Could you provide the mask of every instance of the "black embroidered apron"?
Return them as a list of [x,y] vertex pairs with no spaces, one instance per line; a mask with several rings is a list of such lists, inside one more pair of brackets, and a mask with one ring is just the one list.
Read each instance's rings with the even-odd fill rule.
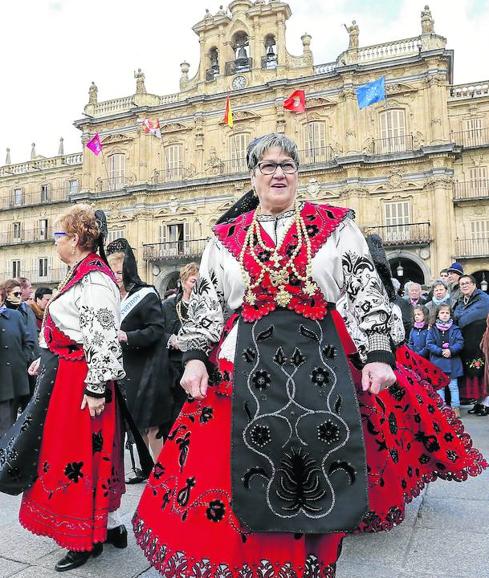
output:
[[247,323],[240,319],[234,369],[232,441],[232,483],[233,509],[240,521],[252,531],[263,532],[323,533],[354,529],[368,509],[366,460],[361,421],[355,388],[343,349],[330,314],[320,321],[311,320],[287,310],[277,310],[253,323]]

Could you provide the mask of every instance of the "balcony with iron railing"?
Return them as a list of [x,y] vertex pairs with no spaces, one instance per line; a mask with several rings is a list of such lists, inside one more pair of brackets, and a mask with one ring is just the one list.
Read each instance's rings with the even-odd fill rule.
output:
[[165,263],[169,264],[200,259],[208,239],[184,239],[176,241],[164,242],[149,244],[143,244],[143,259],[151,263]]
[[330,162],[334,159],[334,149],[330,146],[325,146],[323,147],[310,147],[299,151],[299,155],[301,166],[308,166],[317,164],[321,164],[325,163]]
[[228,76],[236,74],[245,72],[249,72],[252,68],[253,64],[253,59],[250,57],[245,57],[241,58],[236,58],[235,60],[229,61],[225,63],[225,75]]
[[458,239],[455,242],[456,259],[471,259],[478,258],[489,259],[489,237],[476,237],[472,238]]
[[466,148],[475,148],[489,145],[489,128],[476,128],[469,130],[456,132],[452,132],[452,141],[456,144],[464,146]]
[[474,200],[489,199],[489,179],[473,179],[475,180],[463,181],[458,181],[454,183],[453,199],[457,202]]
[[67,272],[67,266],[51,267],[44,267],[44,265],[35,269],[27,270],[21,269],[21,275],[26,277],[34,284],[39,286],[45,284],[53,284],[58,283],[63,280]]
[[364,230],[365,235],[374,233],[378,235],[382,238],[384,246],[389,247],[400,247],[423,246],[429,245],[432,240],[430,226],[430,222],[422,222],[418,223],[411,223],[391,225],[373,226],[365,227]]
[[408,134],[404,135],[375,139],[372,140],[372,153],[378,155],[386,155],[406,152],[414,150],[414,140],[412,135]]
[[278,67],[278,56],[275,54],[268,54],[266,55],[261,57],[261,68],[264,69],[272,70]]
[[69,196],[70,192],[76,193],[79,188],[74,188],[70,191],[69,187],[64,187],[57,189],[51,189],[25,192],[23,191],[12,191],[11,193],[0,195],[0,210],[19,208],[27,206],[51,204],[69,201]]
[[3,246],[8,246],[29,243],[40,243],[53,242],[53,231],[51,227],[44,229],[37,228],[31,229],[22,229],[18,231],[11,230],[6,232],[0,232],[0,248]]

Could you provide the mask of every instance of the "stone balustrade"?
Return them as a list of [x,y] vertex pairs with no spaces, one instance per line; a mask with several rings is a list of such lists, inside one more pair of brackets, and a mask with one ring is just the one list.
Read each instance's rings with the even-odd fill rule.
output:
[[450,87],[450,98],[453,100],[485,96],[489,96],[489,81],[482,81],[482,82],[454,85]]
[[41,158],[21,163],[6,165],[0,167],[0,177],[6,177],[34,172],[38,172],[41,170],[47,170],[52,169],[66,165],[72,166],[77,165],[81,165],[83,160],[83,154],[81,152],[73,154],[47,158]]
[[336,61],[334,62],[325,63],[314,66],[314,74],[325,74],[329,73],[334,72],[337,67],[338,66]]
[[361,63],[376,61],[392,60],[418,54],[421,46],[419,36],[370,46],[358,48],[357,61]]

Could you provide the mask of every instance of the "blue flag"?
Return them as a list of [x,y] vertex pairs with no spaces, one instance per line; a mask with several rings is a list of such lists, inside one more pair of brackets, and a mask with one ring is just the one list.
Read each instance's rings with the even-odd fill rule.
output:
[[370,105],[385,99],[385,77],[383,76],[378,79],[369,83],[359,86],[356,91],[357,99],[359,108],[362,109]]

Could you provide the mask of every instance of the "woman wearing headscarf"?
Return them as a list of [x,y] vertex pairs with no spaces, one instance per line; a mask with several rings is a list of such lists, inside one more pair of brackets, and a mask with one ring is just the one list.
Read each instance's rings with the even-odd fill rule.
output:
[[[114,273],[121,297],[121,326],[117,336],[122,347],[125,376],[121,381],[126,393],[128,408],[140,432],[155,458],[159,455],[162,445],[162,439],[158,429],[166,421],[170,411],[169,388],[162,382],[162,374],[164,370],[164,345],[163,338],[165,329],[160,297],[155,288],[142,281],[138,273],[135,256],[127,240],[120,237],[107,245],[107,252],[109,263]],[[134,483],[143,479],[140,471],[135,469],[135,477],[128,481]]]
[[104,541],[121,548],[127,546],[127,533],[117,514],[124,488],[122,428],[119,400],[115,381],[124,377],[121,349],[117,335],[120,323],[119,292],[112,273],[106,261],[103,246],[106,224],[104,214],[88,205],[76,204],[65,210],[56,221],[54,236],[57,255],[69,267],[56,295],[47,306],[41,336],[41,357],[32,363],[28,373],[38,376],[34,395],[17,421],[0,442],[0,491],[12,494],[23,493],[19,516],[21,524],[34,534],[50,537],[69,552],[54,566],[57,571],[70,570],[101,554]]

